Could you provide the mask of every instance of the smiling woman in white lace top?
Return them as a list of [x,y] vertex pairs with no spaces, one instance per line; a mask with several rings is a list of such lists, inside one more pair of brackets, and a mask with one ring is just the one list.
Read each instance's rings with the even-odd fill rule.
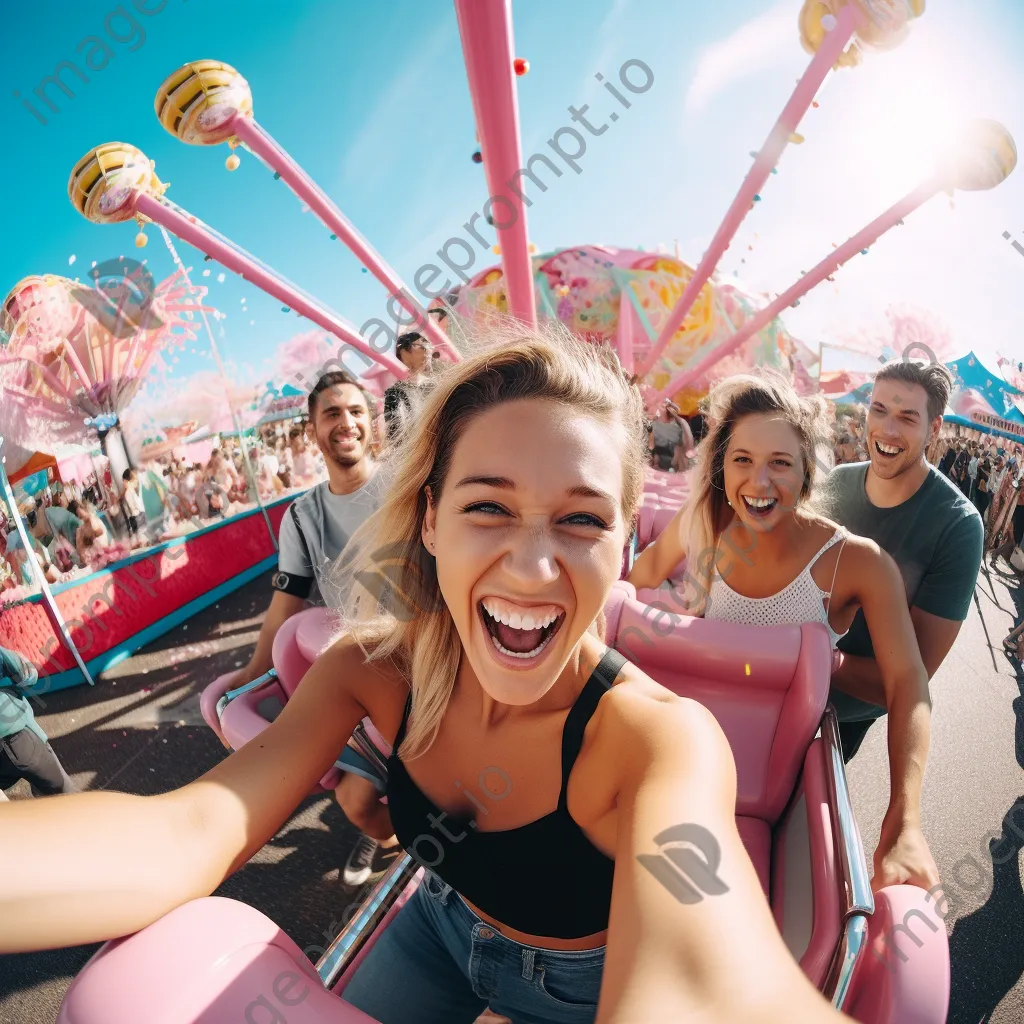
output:
[[732,376],[716,386],[709,397],[710,432],[700,445],[690,500],[637,560],[628,578],[638,589],[658,587],[686,557],[685,585],[680,599],[691,614],[757,626],[820,622],[828,628],[833,648],[861,610],[873,642],[889,712],[892,797],[875,860],[876,878],[933,885],[939,878],[919,825],[920,792],[930,728],[928,677],[917,644],[901,574],[892,558],[873,541],[849,534],[809,506],[819,462],[816,454],[827,446],[828,428],[823,399],[799,397],[785,378],[773,373]]

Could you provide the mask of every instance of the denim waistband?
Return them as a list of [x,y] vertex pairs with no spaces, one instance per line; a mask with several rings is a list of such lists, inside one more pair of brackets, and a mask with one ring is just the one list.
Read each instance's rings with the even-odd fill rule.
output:
[[485,929],[493,933],[492,943],[504,947],[510,951],[539,956],[550,962],[560,961],[567,964],[584,965],[602,963],[606,953],[606,945],[583,950],[563,950],[531,945],[514,940],[502,934],[499,930],[476,914],[459,893],[432,872],[426,872],[422,883],[427,895],[447,910],[449,914],[470,932]]

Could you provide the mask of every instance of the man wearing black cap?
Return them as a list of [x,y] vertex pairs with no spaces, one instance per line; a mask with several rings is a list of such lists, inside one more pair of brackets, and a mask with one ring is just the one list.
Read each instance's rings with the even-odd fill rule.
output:
[[418,332],[410,332],[400,336],[396,343],[396,356],[409,370],[409,377],[392,385],[384,392],[384,414],[389,442],[394,442],[403,428],[406,420],[412,413],[412,404],[409,393],[410,389],[419,387],[426,379],[431,366],[432,348],[429,340]]

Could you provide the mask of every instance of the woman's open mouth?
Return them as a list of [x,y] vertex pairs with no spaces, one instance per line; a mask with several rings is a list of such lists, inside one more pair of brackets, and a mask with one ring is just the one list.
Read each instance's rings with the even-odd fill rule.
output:
[[874,448],[876,452],[883,460],[894,459],[903,453],[905,449],[896,445],[884,444],[876,440],[874,443]]
[[505,657],[523,661],[529,661],[539,656],[559,629],[565,618],[565,611],[557,605],[523,606],[498,598],[489,597],[481,600],[478,606],[482,622],[496,651]]
[[778,503],[778,499],[765,497],[750,497],[741,495],[745,507],[748,512],[755,517],[764,518],[771,514]]

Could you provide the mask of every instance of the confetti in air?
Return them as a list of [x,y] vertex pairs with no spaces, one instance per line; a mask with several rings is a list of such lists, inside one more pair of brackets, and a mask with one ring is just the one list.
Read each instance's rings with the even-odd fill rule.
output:
[[205,269],[204,271],[203,269],[202,275],[203,277],[207,277],[211,274],[209,269]]
[[74,264],[77,258],[75,254],[73,254],[69,256],[68,263],[70,265]]
[[223,283],[225,279],[225,274],[222,272],[218,274],[216,279],[218,283]]

